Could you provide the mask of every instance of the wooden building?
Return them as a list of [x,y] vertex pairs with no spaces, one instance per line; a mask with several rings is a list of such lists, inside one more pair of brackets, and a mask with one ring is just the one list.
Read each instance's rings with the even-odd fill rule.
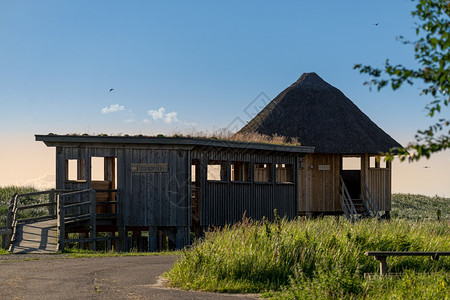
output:
[[[129,249],[128,236],[139,237],[144,232],[148,233],[146,248],[152,251],[163,248],[166,239],[173,248],[181,248],[190,243],[191,232],[199,234],[210,226],[221,226],[239,221],[244,216],[256,219],[273,219],[275,208],[281,216],[293,218],[299,215],[342,214],[353,220],[365,215],[379,218],[382,210],[388,217],[391,209],[391,164],[380,159],[381,154],[400,145],[374,123],[341,92],[324,81],[314,73],[306,73],[269,103],[256,117],[240,130],[238,134],[255,133],[296,138],[303,146],[280,145],[194,138],[80,136],[62,135],[37,135],[36,140],[56,149],[56,193],[60,193],[58,204],[60,232],[78,233],[87,237],[77,241],[92,241],[98,232],[103,232],[118,242],[117,247],[123,250]],[[89,214],[80,212],[83,205],[90,205]],[[68,239],[63,237],[59,241],[61,250]],[[65,222],[68,214],[72,222]]]
[[380,155],[401,146],[372,121],[350,100],[340,91],[326,82],[314,73],[305,73],[294,83],[283,91],[275,98],[252,120],[237,133],[244,134],[254,132],[271,136],[275,134],[289,138],[296,138],[304,145],[312,146],[316,149],[313,154],[306,155],[298,171],[298,206],[299,214],[345,214],[350,218],[358,218],[362,212],[379,217],[378,211],[384,211],[388,217],[391,209],[391,164],[380,159]]
[[[123,242],[119,247],[125,250],[131,247],[124,242],[130,233],[137,237],[148,231],[148,249],[152,251],[162,248],[162,237],[167,236],[172,247],[181,248],[190,243],[190,232],[199,233],[209,227],[234,223],[242,219],[243,215],[254,219],[273,218],[275,208],[281,216],[292,218],[297,217],[299,192],[303,190],[298,185],[298,171],[304,155],[313,152],[313,147],[293,146],[193,138],[129,137],[85,136],[37,135],[35,140],[44,142],[47,146],[56,147],[56,191],[79,191],[92,189],[96,191],[95,232],[105,232]],[[60,222],[67,232],[86,234],[92,231],[92,222]]]

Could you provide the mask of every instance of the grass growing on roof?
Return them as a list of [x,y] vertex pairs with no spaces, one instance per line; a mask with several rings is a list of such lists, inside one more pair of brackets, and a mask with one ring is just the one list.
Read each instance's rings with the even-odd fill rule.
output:
[[[376,297],[380,294],[389,295],[389,285],[384,281],[370,280],[364,279],[364,273],[378,273],[379,263],[372,258],[364,256],[364,251],[373,250],[412,251],[450,251],[450,228],[448,222],[412,222],[397,220],[382,222],[367,220],[353,224],[341,218],[324,218],[313,220],[298,220],[294,221],[280,220],[273,223],[252,221],[245,219],[239,224],[208,232],[204,240],[183,253],[182,257],[175,265],[173,269],[165,274],[173,286],[189,289],[222,292],[247,292],[266,293],[272,297],[289,298],[314,299],[327,298]],[[438,261],[432,261],[426,257],[396,257],[388,259],[389,272],[421,272],[434,273],[437,277],[422,276],[417,283],[417,288],[424,285],[436,292],[438,281],[433,279],[445,277],[443,291],[449,292],[448,272],[450,271],[450,257],[442,258]],[[408,281],[407,277],[401,277],[398,282]]]

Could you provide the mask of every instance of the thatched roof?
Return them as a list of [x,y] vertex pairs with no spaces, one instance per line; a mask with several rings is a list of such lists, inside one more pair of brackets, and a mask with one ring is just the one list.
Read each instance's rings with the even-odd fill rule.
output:
[[361,154],[365,153],[374,154],[385,152],[394,147],[401,147],[401,145],[388,135],[372,121],[350,100],[340,91],[326,82],[314,73],[304,73],[297,81],[283,91],[274,99],[253,119],[239,131],[240,133],[255,132],[268,135],[279,135],[298,139],[302,145],[313,146],[316,153]]

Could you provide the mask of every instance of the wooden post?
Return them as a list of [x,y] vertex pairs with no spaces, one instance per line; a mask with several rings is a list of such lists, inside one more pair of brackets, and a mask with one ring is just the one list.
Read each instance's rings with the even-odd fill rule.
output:
[[[56,217],[55,205],[51,204],[53,205],[49,206],[49,214],[52,218]],[[51,203],[55,203],[55,191],[53,188],[49,194],[49,202]]]
[[385,256],[375,256],[375,260],[380,261],[380,276],[385,276],[387,273],[387,257]]
[[127,244],[127,239],[128,239],[126,227],[124,226],[119,226],[118,229],[118,249],[123,252],[125,252],[129,250]]
[[106,236],[112,238],[107,240],[106,241],[106,251],[111,251],[112,249],[112,240],[114,236],[114,233],[112,232],[108,232],[106,235]]
[[177,227],[176,232],[176,249],[179,250],[180,250],[184,248],[186,244],[185,243],[186,228],[184,227]]
[[313,179],[314,179],[313,173],[314,171],[314,162],[313,158],[314,158],[313,154],[309,154],[305,156],[304,164],[305,180],[305,211],[307,216],[310,217],[312,216],[313,204],[313,186],[315,183]]
[[[192,168],[191,151],[187,151],[187,179],[186,183],[187,183],[185,187],[187,196],[186,211],[186,216],[188,232],[190,232],[192,227]],[[188,234],[188,238],[187,243],[190,244],[190,237]],[[228,177],[231,178],[231,175]]]
[[6,239],[7,239],[5,244],[3,244],[5,248],[5,249],[9,249],[11,245],[12,231],[12,211],[17,193],[15,193],[12,197],[10,201],[10,206],[7,214],[6,223],[6,228],[10,230],[10,233],[6,235]]
[[149,227],[148,232],[148,251],[151,252],[156,252],[157,250],[157,241],[156,243],[157,237],[156,239],[157,235],[158,232],[156,228],[152,226],[153,227]]
[[[80,239],[83,238],[87,238],[89,237],[88,233],[84,232],[80,232],[79,235]],[[84,242],[80,242],[79,244],[79,248],[83,250],[86,249],[86,244],[88,244]]]
[[88,193],[90,193],[88,195],[90,203],[90,224],[91,222],[90,238],[91,238],[95,239],[90,243],[90,246],[91,250],[95,251],[96,249],[96,239],[95,241],[96,235],[96,193],[94,189],[90,189]]
[[65,217],[64,202],[64,198],[59,195],[57,195],[57,211],[58,217],[57,221],[58,227],[58,250],[62,252],[64,251],[65,244],[64,239],[65,241],[65,221],[64,223]]
[[132,232],[132,248],[133,248],[138,252],[142,251],[141,250],[139,246],[140,246],[140,242],[141,232],[142,231],[138,230],[133,229]]
[[[92,181],[91,183],[92,177],[92,170],[91,163],[92,165],[91,158],[89,151],[86,147],[85,152],[85,158],[86,178],[85,176],[86,184],[86,189],[90,189],[92,186]],[[81,150],[80,151],[81,153]]]
[[78,159],[77,162],[77,180],[86,180],[86,160],[84,159]]

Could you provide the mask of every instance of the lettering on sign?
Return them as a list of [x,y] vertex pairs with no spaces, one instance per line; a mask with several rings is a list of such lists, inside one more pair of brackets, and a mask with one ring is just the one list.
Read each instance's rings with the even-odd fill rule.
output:
[[136,163],[132,163],[131,166],[131,172],[134,173],[164,173],[168,172],[168,164],[166,163],[150,163],[146,164]]
[[318,165],[318,170],[323,171],[329,171],[330,169],[330,165]]

